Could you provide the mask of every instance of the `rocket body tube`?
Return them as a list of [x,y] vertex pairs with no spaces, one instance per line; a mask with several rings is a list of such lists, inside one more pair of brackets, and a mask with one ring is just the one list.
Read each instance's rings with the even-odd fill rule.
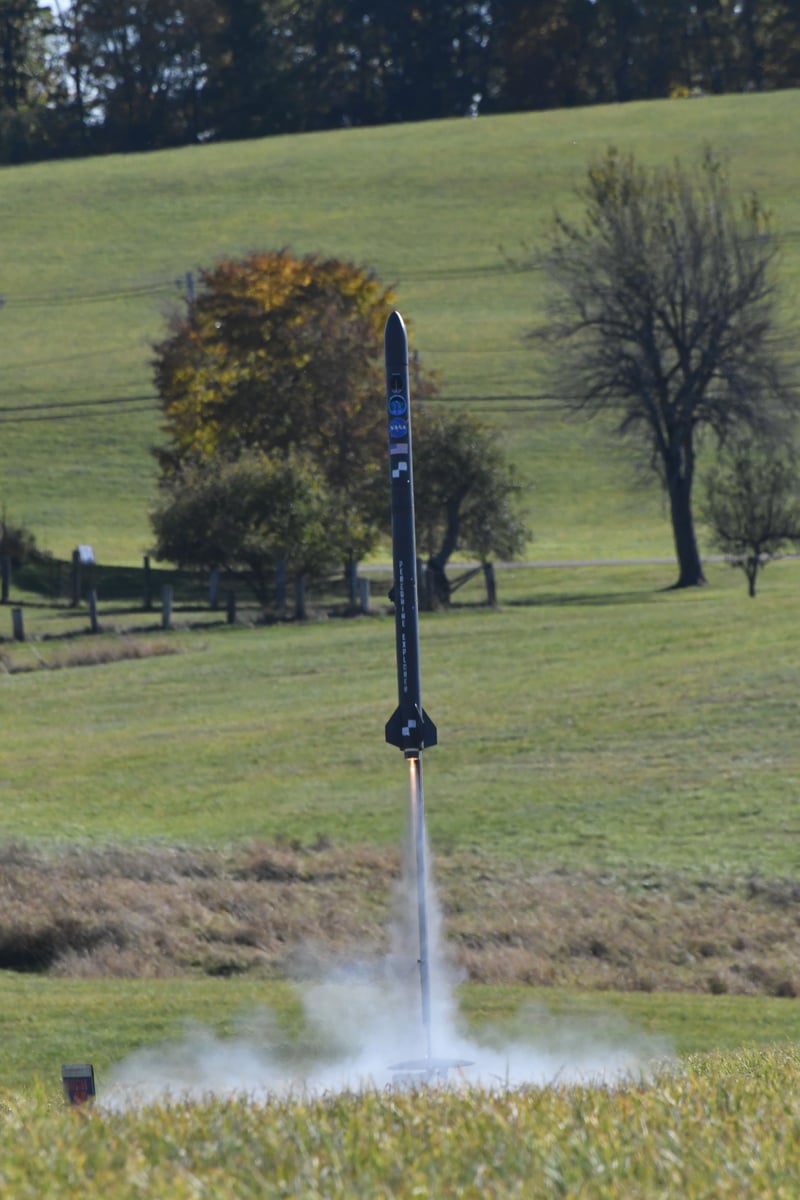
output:
[[403,750],[407,757],[418,755],[422,749],[436,745],[437,729],[422,708],[418,624],[418,599],[413,480],[413,461],[408,363],[408,343],[406,329],[399,313],[393,311],[387,320],[384,339],[386,376],[393,556],[393,587],[390,597],[395,605],[398,706],[386,725],[386,741]]

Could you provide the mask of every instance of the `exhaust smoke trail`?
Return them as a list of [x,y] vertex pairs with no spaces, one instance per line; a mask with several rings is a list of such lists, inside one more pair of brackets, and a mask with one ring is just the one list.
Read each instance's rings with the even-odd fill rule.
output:
[[419,965],[423,1030],[425,1037],[425,1052],[428,1059],[432,1057],[430,958],[427,893],[428,889],[426,843],[426,835],[422,781],[422,759],[411,756],[409,760],[409,801],[415,852],[414,865],[418,914],[419,944]]
[[378,961],[345,960],[296,985],[304,1016],[302,1033],[290,1039],[277,1016],[266,1009],[241,1016],[235,1034],[225,1038],[202,1026],[191,1025],[175,1040],[136,1051],[98,1083],[98,1106],[114,1110],[162,1102],[220,1097],[244,1097],[265,1104],[270,1098],[424,1084],[422,1073],[391,1070],[394,1063],[424,1059],[467,1062],[471,1065],[449,1070],[446,1082],[434,1070],[430,1077],[436,1086],[498,1088],[639,1080],[672,1055],[667,1042],[638,1032],[623,1020],[610,1014],[571,1018],[556,1017],[539,1001],[515,1015],[513,1036],[496,1027],[467,1032],[459,1015],[456,991],[460,979],[447,954],[429,847],[425,844],[428,957],[428,1028],[420,1005],[419,912],[414,824],[408,821],[402,876],[394,893],[390,952]]

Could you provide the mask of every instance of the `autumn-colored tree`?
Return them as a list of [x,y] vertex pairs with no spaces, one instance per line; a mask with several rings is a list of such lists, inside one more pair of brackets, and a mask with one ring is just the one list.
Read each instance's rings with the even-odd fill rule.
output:
[[252,254],[240,261],[224,260],[200,275],[199,286],[183,314],[174,319],[169,336],[155,347],[155,378],[162,405],[168,443],[157,451],[164,480],[168,481],[187,464],[218,457],[234,460],[247,449],[280,456],[297,448],[316,465],[329,496],[328,538],[342,560],[358,559],[371,548],[387,522],[385,476],[386,440],[382,354],[384,323],[395,296],[365,268],[344,261],[311,255],[298,258],[282,250]]

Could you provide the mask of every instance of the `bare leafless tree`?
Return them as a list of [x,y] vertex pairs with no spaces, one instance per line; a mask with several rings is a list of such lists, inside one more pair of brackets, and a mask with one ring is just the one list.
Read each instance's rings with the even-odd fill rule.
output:
[[581,220],[557,216],[551,238],[539,261],[553,284],[547,321],[534,333],[559,351],[553,355],[555,386],[567,405],[590,414],[611,413],[618,434],[633,440],[642,463],[656,471],[668,496],[679,573],[678,588],[705,582],[693,518],[692,495],[700,431],[711,430],[720,445],[739,427],[759,434],[776,430],[798,407],[789,366],[777,343],[774,267],[778,244],[760,199],[752,193],[739,208],[733,200],[723,166],[710,149],[690,171],[677,162],[669,168],[648,169],[611,149],[590,170],[579,194],[585,209]]

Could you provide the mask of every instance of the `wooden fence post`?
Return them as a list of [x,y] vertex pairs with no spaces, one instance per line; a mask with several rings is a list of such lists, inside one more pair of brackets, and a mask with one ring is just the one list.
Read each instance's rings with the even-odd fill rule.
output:
[[362,613],[370,613],[370,579],[361,576],[358,580],[360,601],[360,608]]
[[432,611],[433,607],[433,591],[431,571],[421,558],[417,557],[418,602],[421,611]]
[[275,578],[276,598],[276,605],[278,610],[282,615],[286,602],[286,566],[284,560],[280,560],[277,565]]
[[295,619],[306,619],[305,580],[303,574],[297,574],[295,577]]
[[25,642],[23,612],[22,608],[15,606],[12,610],[12,617],[13,637],[15,641]]
[[143,583],[143,607],[146,612],[152,610],[152,591],[151,568],[149,556],[144,556],[143,563],[144,580]]
[[9,599],[11,572],[11,560],[10,556],[5,554],[0,557],[0,602],[4,604],[8,603]]
[[70,607],[77,607],[80,602],[81,569],[80,553],[77,549],[73,551],[71,563],[71,575],[70,584],[71,594]]
[[355,608],[358,598],[358,592],[359,582],[357,574],[358,565],[351,553],[348,559],[346,569],[346,575],[348,594],[348,601],[351,608]]
[[97,591],[93,588],[89,594],[89,609],[91,632],[94,634],[98,633],[99,629],[97,605]]
[[497,596],[495,574],[493,563],[485,561],[482,565],[484,574],[488,604],[493,607],[497,607]]
[[172,616],[173,590],[170,585],[165,585],[162,590],[162,616],[161,623],[163,629],[168,630],[172,628]]
[[227,593],[227,610],[226,614],[227,624],[232,625],[236,623],[236,593],[232,590]]

